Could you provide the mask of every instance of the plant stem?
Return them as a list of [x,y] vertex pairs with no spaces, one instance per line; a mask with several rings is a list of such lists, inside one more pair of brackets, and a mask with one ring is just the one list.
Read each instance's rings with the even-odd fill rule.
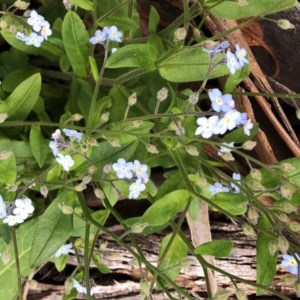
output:
[[22,290],[22,279],[20,269],[20,265],[18,249],[17,243],[16,228],[14,227],[12,227],[12,238],[14,251],[16,270],[17,276],[18,294],[18,299],[21,300],[23,299]]
[[89,273],[90,257],[89,244],[90,226],[90,222],[88,221],[86,221],[85,228],[85,234],[84,253],[84,269],[85,283],[87,294],[87,298],[91,297],[90,290],[91,292],[90,285],[90,278]]

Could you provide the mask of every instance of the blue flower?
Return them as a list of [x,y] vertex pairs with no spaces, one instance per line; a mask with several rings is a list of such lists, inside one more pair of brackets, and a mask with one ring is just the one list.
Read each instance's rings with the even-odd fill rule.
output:
[[[232,178],[234,180],[238,183],[240,184],[241,176],[241,175],[237,173],[233,173]],[[235,193],[240,193],[240,189],[236,184],[231,182],[231,184],[230,184]]]
[[98,44],[102,44],[107,40],[108,32],[108,28],[106,27],[104,27],[103,30],[96,30],[95,35],[90,38],[90,42],[94,45]]
[[34,32],[31,32],[29,36],[25,37],[25,39],[24,40],[26,45],[33,45],[33,46],[38,48],[40,47],[42,42],[44,41],[44,37]]
[[72,247],[72,244],[70,243],[68,244],[63,245],[54,253],[54,257],[56,258],[61,256],[62,255],[67,255],[70,251]]
[[70,155],[64,155],[60,153],[59,152],[56,158],[57,163],[58,163],[62,166],[65,171],[69,171],[72,166],[74,165],[74,161]]
[[117,176],[120,179],[125,179],[123,178],[131,179],[133,176],[133,172],[132,174],[133,168],[133,163],[131,162],[126,162],[125,159],[121,158],[117,160],[117,162],[112,165],[113,170],[115,171]]
[[0,218],[2,218],[2,219],[6,217],[7,215],[6,208],[6,204],[3,199],[1,195],[0,196]]
[[64,129],[61,130],[65,133],[65,135],[69,137],[71,141],[75,141],[79,143],[82,139],[82,133],[75,130],[72,130],[64,128]]
[[199,126],[198,127],[196,130],[195,135],[200,135],[204,138],[208,139],[209,138],[214,134],[219,134],[219,127],[218,125],[219,121],[219,117],[217,116],[212,116],[208,118],[204,117],[201,117],[196,120],[198,121],[196,121]]
[[50,141],[49,146],[52,151],[54,156],[57,156],[59,153],[59,146],[57,142],[58,141]]
[[108,30],[108,39],[111,41],[121,42],[122,36],[123,36],[122,32],[120,32],[116,26],[111,26]]
[[229,49],[226,54],[226,59],[227,66],[229,69],[231,74],[233,74],[239,69],[242,67],[237,58]]
[[220,192],[229,192],[229,188],[225,187],[221,184],[222,183],[217,182],[213,185],[210,185],[209,189],[212,195],[213,195]]
[[[202,49],[209,54],[210,59],[213,59],[217,54],[226,50],[230,45],[230,43],[229,42],[225,40],[220,43],[217,44],[212,47],[207,47],[203,46]],[[212,41],[211,43],[213,43]]]
[[211,101],[213,110],[217,112],[223,111],[221,112],[226,112],[233,109],[234,107],[234,101],[231,95],[229,94],[222,95],[221,91],[219,89],[215,88],[208,91],[208,95]]
[[244,48],[240,48],[240,47],[241,46],[237,45],[235,46],[236,50],[235,54],[238,61],[241,67],[245,66],[244,65],[249,63],[248,59],[246,57],[247,53],[245,49]]
[[[285,254],[284,256],[283,254],[283,260],[281,264],[282,267],[287,267],[289,272],[294,275],[298,275],[299,271],[298,264],[294,256],[289,255]],[[297,257],[298,259],[298,255],[296,253]]]
[[43,16],[39,15],[35,10],[33,10],[30,12],[30,16],[27,20],[27,23],[32,27],[34,31],[39,32],[42,28],[42,27],[46,25],[47,21],[45,21]]
[[135,160],[133,164],[133,171],[134,171],[137,178],[142,180],[143,182],[147,182],[149,179],[148,172],[147,174],[148,168],[149,167],[145,164],[141,164],[138,160]]
[[132,183],[129,187],[129,199],[137,199],[142,191],[144,191],[146,188],[145,184],[141,182],[141,179],[138,179],[136,182]]

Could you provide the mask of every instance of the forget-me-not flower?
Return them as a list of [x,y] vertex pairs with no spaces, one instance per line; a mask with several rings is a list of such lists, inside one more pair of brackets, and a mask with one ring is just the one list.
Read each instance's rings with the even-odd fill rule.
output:
[[133,176],[133,172],[132,174],[133,168],[133,163],[131,162],[126,162],[125,159],[121,158],[117,160],[117,162],[112,165],[113,170],[115,171],[117,176],[120,179],[125,179],[123,178],[131,179]]
[[19,215],[8,215],[7,217],[3,219],[3,223],[7,224],[9,226],[14,226],[18,224],[20,224],[24,222],[24,219]]
[[219,134],[219,125],[218,127],[219,120],[218,116],[212,116],[208,118],[204,117],[201,117],[196,120],[198,121],[196,121],[199,126],[198,127],[196,130],[195,135],[200,135],[204,138],[208,139],[209,138],[214,134]]
[[229,69],[231,74],[233,74],[239,69],[241,69],[241,66],[236,56],[229,50],[228,50],[226,54],[226,59],[227,66]]
[[227,130],[231,130],[235,128],[239,123],[240,115],[241,114],[239,111],[235,110],[231,110],[227,112],[226,112],[224,116],[220,119],[219,124],[219,132],[220,134],[224,134]]
[[75,130],[72,130],[64,128],[64,129],[61,130],[65,133],[65,135],[69,137],[71,141],[75,141],[79,143],[82,139],[82,133]]
[[138,179],[136,182],[132,183],[129,187],[129,199],[137,199],[139,197],[140,193],[146,189],[146,187],[144,183],[142,183],[141,179]]
[[56,158],[57,163],[58,163],[62,166],[65,171],[69,171],[72,166],[74,165],[74,161],[70,155],[64,155],[60,153],[59,152]]
[[29,36],[25,37],[25,39],[24,40],[26,45],[32,45],[38,48],[39,48],[44,40],[44,37],[41,36],[34,32],[31,32]]
[[246,57],[247,53],[245,49],[244,48],[240,48],[240,47],[241,46],[237,45],[235,46],[236,50],[235,54],[238,61],[241,67],[245,66],[244,65],[249,63],[248,59]]
[[143,182],[147,182],[149,178],[147,171],[148,171],[148,166],[145,164],[141,164],[138,160],[134,160],[132,169],[135,174],[135,175],[139,180],[140,178]]
[[209,189],[212,195],[213,195],[220,192],[229,192],[229,188],[225,187],[221,184],[222,183],[217,182],[213,185],[210,185]]
[[219,89],[215,88],[208,91],[208,95],[211,101],[212,107],[214,111],[219,112],[226,112],[233,109],[234,107],[234,101],[232,97],[232,95],[228,94],[222,95],[221,91]]
[[45,21],[44,17],[40,15],[34,10],[33,9],[30,13],[30,17],[27,19],[27,23],[32,27],[34,31],[39,32],[43,28],[41,27],[45,26],[47,21]]
[[54,257],[56,258],[59,257],[63,255],[67,255],[70,251],[72,247],[72,244],[70,243],[68,244],[63,245],[54,253]]
[[77,280],[73,279],[72,278],[73,287],[76,289],[78,293],[87,294],[87,292],[86,287],[85,287],[81,285],[80,284]]
[[6,208],[6,204],[3,199],[1,195],[0,196],[0,218],[2,218],[2,219],[6,217],[7,215]]
[[111,41],[121,42],[122,36],[123,36],[122,32],[120,32],[116,26],[113,26],[109,27],[107,35],[108,35],[108,39]]
[[[236,182],[240,184],[241,176],[239,173],[233,173],[232,175],[232,179],[236,181]],[[235,183],[231,182],[230,184],[235,193],[240,193],[240,189]]]
[[98,44],[102,44],[107,40],[108,32],[108,28],[106,27],[104,27],[103,30],[96,30],[95,35],[90,38],[90,42],[94,45]]
[[[299,275],[299,271],[298,262],[296,260],[294,256],[289,255],[285,254],[284,256],[283,254],[283,260],[281,264],[282,267],[287,267],[289,272],[294,275]],[[296,253],[297,257],[299,256]]]
[[32,204],[32,203],[31,199],[27,198],[23,199],[16,199],[15,202],[15,207],[13,211],[13,214],[17,216],[17,215],[21,217],[24,220],[28,218],[34,211],[34,207]]

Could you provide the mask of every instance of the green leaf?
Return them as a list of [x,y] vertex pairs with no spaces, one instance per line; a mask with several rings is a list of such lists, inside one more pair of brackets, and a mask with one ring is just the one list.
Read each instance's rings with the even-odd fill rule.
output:
[[233,74],[232,74],[227,78],[225,86],[223,92],[223,94],[230,93],[232,93],[235,87],[247,77],[249,76],[250,72],[250,65],[248,64],[247,63],[244,67],[238,70]]
[[52,256],[55,251],[62,245],[63,245],[70,236],[72,232],[73,226],[73,216],[64,214],[59,207],[62,204],[68,205],[73,207],[77,201],[76,193],[72,190],[63,190],[51,204],[47,209],[42,215],[39,220],[37,228],[34,234],[30,256],[30,262],[31,266],[35,267],[43,263]]
[[[200,46],[194,47],[183,47],[175,53],[169,56],[165,59],[159,63],[158,68],[161,76],[165,79],[174,82],[184,82],[199,81],[204,80],[208,75],[208,78],[214,78],[223,76],[229,74],[229,70],[225,64],[219,64],[214,68],[212,72],[208,73],[210,62],[208,54],[202,50]],[[222,59],[222,55],[218,55],[212,63],[217,62]]]
[[215,204],[217,205],[225,211],[233,215],[241,215],[245,213],[247,209],[247,204],[248,200],[246,196],[241,194],[236,194],[228,192],[219,192],[211,197],[211,201]]
[[[12,244],[7,245],[0,237],[0,252],[2,256],[0,260],[0,299],[14,300],[17,294],[18,285],[17,284],[17,277],[15,261],[14,256],[14,250]],[[20,265],[22,278],[28,276],[33,270],[29,264],[29,256],[32,246],[33,233],[34,233],[37,223],[37,219],[32,219],[17,227],[16,231]],[[10,260],[6,263],[3,262],[3,258],[5,255]]]
[[99,20],[98,24],[100,27],[111,26],[115,25],[116,26],[121,30],[134,30],[138,28],[140,28],[139,27],[138,23],[134,20],[123,16],[119,17],[120,16],[113,16],[109,15],[103,19]]
[[159,23],[160,18],[158,13],[154,6],[151,6],[150,10],[149,21],[148,27],[149,31],[149,33],[156,33]]
[[76,5],[81,8],[89,11],[93,11],[94,10],[93,3],[87,0],[71,0],[70,2]]
[[127,45],[119,49],[110,56],[107,61],[106,66],[108,68],[116,68],[133,67],[137,67],[151,71],[155,69],[155,61],[156,53],[155,49],[152,45],[146,44],[133,44],[131,45]]
[[247,0],[245,5],[238,4],[238,1],[225,0],[225,1],[214,0],[214,1],[209,0],[205,0],[206,7],[208,8],[212,7],[209,10],[210,13],[220,18],[229,19],[238,19],[248,17],[267,15],[283,10],[287,9],[296,5],[298,1],[294,0],[284,0],[286,1],[278,0],[266,0],[262,1],[252,0]]
[[170,220],[179,212],[183,210],[190,196],[190,192],[186,190],[177,190],[167,194],[152,204],[146,211],[142,217],[141,220],[142,223],[146,223],[150,226],[158,226],[166,224]]
[[68,260],[68,255],[62,255],[54,259],[54,263],[56,268],[58,272],[62,272],[65,268],[67,264]]
[[73,11],[69,11],[66,15],[63,21],[62,31],[63,43],[68,57],[75,74],[80,77],[87,78],[88,53],[89,36],[84,24],[79,16]]
[[[159,266],[160,271],[164,273],[166,275],[173,281],[175,280],[178,275],[180,271],[182,266],[181,264],[182,260],[186,257],[187,253],[187,246],[184,242],[180,237],[179,235],[176,235],[168,249],[166,255],[162,261]],[[168,245],[172,237],[172,234],[170,234],[163,238],[160,249],[159,254],[159,258],[160,260]]]
[[17,69],[11,72],[5,76],[3,82],[2,81],[2,86],[3,90],[10,93],[13,92],[16,87],[25,80],[32,75],[36,73],[36,71],[29,69],[23,68],[25,69]]
[[[260,221],[259,226],[261,231],[257,239],[256,245],[257,257],[257,268],[256,266],[257,283],[266,286],[272,284],[274,277],[276,273],[277,259],[277,254],[271,255],[269,249],[269,244],[275,237],[267,231],[272,231],[273,225],[269,221],[268,217],[263,215]],[[258,288],[257,291],[257,295],[261,295],[264,293],[264,289]]]
[[31,76],[18,85],[5,101],[0,101],[0,113],[8,113],[8,120],[24,120],[31,111],[36,103],[38,99],[40,93],[41,87],[41,77],[39,73],[38,73]]
[[233,245],[232,241],[226,240],[217,240],[213,241],[202,244],[196,248],[195,248],[194,252],[195,254],[206,255],[210,255],[219,258],[226,257],[230,256],[233,246]]
[[0,182],[6,185],[14,184],[16,180],[17,172],[16,160],[14,155],[12,152],[9,157],[4,160],[1,160],[0,163]]
[[94,57],[90,56],[89,57],[89,62],[91,69],[93,77],[96,83],[98,81],[99,73],[96,61]]
[[44,165],[45,160],[49,152],[49,148],[48,143],[44,138],[41,132],[40,126],[38,125],[32,125],[30,132],[30,144],[31,150],[34,156],[38,163],[40,168]]

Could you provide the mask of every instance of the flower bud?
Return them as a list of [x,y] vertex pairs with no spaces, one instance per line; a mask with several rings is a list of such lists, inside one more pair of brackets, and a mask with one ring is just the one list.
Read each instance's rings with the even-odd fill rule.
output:
[[110,173],[112,169],[112,165],[110,164],[106,164],[103,168],[103,172],[106,174]]
[[293,221],[288,223],[288,227],[293,231],[295,232],[299,232],[300,230],[300,224],[297,222]]
[[95,196],[99,199],[102,200],[106,197],[105,196],[103,192],[103,191],[98,188],[95,188],[94,191]]
[[65,282],[64,287],[66,295],[69,295],[71,291],[73,288],[73,283],[71,278],[68,278]]
[[158,154],[159,152],[157,148],[154,144],[147,144],[146,148],[149,153],[154,154]]
[[243,223],[242,226],[243,231],[245,235],[251,237],[255,238],[256,236],[256,234],[254,230],[251,226],[246,223]]
[[31,291],[32,290],[37,290],[39,289],[39,285],[38,281],[37,281],[33,279],[28,279],[30,280],[27,280],[28,285]]
[[73,114],[71,117],[71,120],[74,121],[79,121],[84,118],[81,114],[75,113],[77,114]]
[[134,106],[136,104],[137,100],[137,93],[135,92],[129,96],[128,101],[128,105],[130,106]]
[[234,161],[235,159],[231,152],[223,152],[222,154],[221,152],[221,157],[226,161]]
[[278,244],[276,240],[274,239],[272,239],[269,244],[268,246],[270,255],[272,255],[273,256],[276,252],[277,254],[278,248]]
[[18,0],[14,2],[13,6],[21,10],[25,10],[29,7],[30,3],[24,1]]
[[100,119],[100,123],[103,124],[107,122],[108,122],[110,114],[109,112],[105,112],[101,114]]
[[182,41],[186,38],[187,34],[187,30],[183,27],[180,27],[176,29],[174,33],[174,39],[175,43],[177,41]]
[[285,185],[281,185],[283,186],[280,186],[279,190],[279,194],[284,198],[289,199],[291,199],[293,195],[293,190],[291,186]]
[[48,194],[48,188],[47,187],[43,185],[43,186],[40,187],[40,192],[43,197],[46,198]]
[[300,109],[297,109],[296,112],[296,116],[299,121],[300,119]]
[[10,258],[9,247],[7,247],[5,251],[2,253],[1,258],[4,265],[6,265],[10,262]]
[[90,138],[87,140],[87,144],[92,147],[98,146],[99,145],[96,139]]
[[231,292],[227,290],[223,289],[219,289],[215,295],[213,299],[216,300],[227,300],[231,294]]
[[291,274],[287,274],[283,276],[282,279],[283,283],[289,285],[294,285],[296,282],[298,278],[297,277],[297,276]]
[[183,137],[185,133],[185,129],[184,128],[179,121],[175,130],[176,135],[181,136],[179,137]]
[[158,91],[157,94],[157,100],[160,102],[162,102],[166,100],[168,96],[168,89],[165,87],[164,87]]
[[251,208],[250,206],[247,212],[247,215],[249,219],[252,222],[250,223],[257,224],[257,222],[259,217],[259,213],[258,212],[255,208],[251,206]]
[[237,289],[236,292],[236,296],[238,300],[247,300],[248,298],[244,291],[245,290],[239,289]]
[[16,26],[13,24],[12,23],[9,27],[9,31],[14,34],[16,34],[17,30]]
[[91,174],[95,173],[97,171],[97,167],[93,165],[88,168],[88,173]]
[[283,236],[279,236],[278,239],[278,247],[281,252],[285,254],[285,252],[286,254],[288,250],[290,245],[289,244],[288,240],[284,237]]
[[70,205],[66,205],[63,203],[61,204],[59,204],[58,207],[62,212],[62,213],[66,215],[70,215],[73,214],[74,210],[73,207],[69,206]]
[[0,29],[2,30],[6,29],[8,25],[6,21],[2,18],[1,20],[0,18]]
[[277,215],[278,219],[282,222],[285,223],[289,223],[290,221],[289,217],[284,213],[281,213]]
[[277,21],[277,26],[284,30],[293,29],[295,29],[295,27],[292,23],[291,24],[289,20],[285,19],[280,19],[278,20]]
[[81,183],[79,184],[75,186],[74,185],[74,190],[77,192],[81,192],[87,188],[86,184]]
[[254,168],[252,168],[250,172],[252,178],[257,179],[255,180],[261,181],[262,177],[261,173],[258,169]]
[[120,140],[115,139],[111,139],[110,141],[109,139],[109,143],[110,143],[112,147],[116,148],[121,147],[121,145],[119,141]]
[[192,93],[189,97],[188,100],[189,104],[194,105],[196,105],[198,103],[199,99],[199,92],[194,92],[196,93]]
[[285,213],[291,213],[297,211],[297,207],[289,203],[283,203],[281,206],[281,211],[283,211]]
[[199,156],[199,153],[196,147],[192,145],[188,145],[186,148],[187,153],[192,156]]
[[249,140],[247,141],[242,144],[242,148],[245,150],[253,150],[257,143],[254,141]]
[[135,120],[137,121],[133,121],[131,124],[133,128],[138,128],[144,123],[140,120]]
[[85,175],[87,176],[84,176],[82,180],[82,184],[86,184],[90,183],[92,178],[91,177],[90,175]]

